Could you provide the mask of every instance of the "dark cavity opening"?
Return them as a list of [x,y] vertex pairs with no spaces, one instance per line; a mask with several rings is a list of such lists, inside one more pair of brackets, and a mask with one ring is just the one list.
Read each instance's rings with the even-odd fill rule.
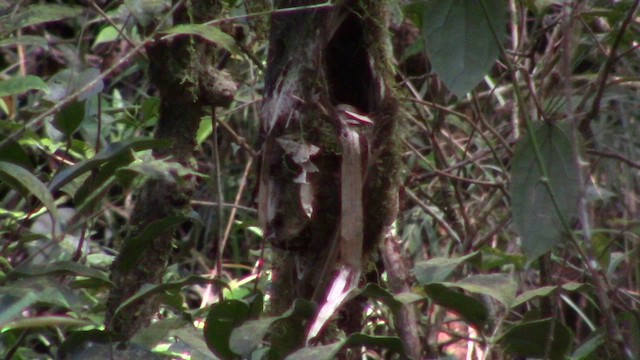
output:
[[325,51],[325,68],[328,79],[329,93],[333,104],[348,104],[368,113],[373,109],[369,96],[372,85],[372,74],[367,56],[362,23],[359,17],[355,14],[350,12],[330,40]]

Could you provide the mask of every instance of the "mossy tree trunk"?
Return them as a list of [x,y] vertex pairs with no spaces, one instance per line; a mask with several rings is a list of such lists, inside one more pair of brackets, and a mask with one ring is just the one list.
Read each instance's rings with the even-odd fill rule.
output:
[[[168,39],[157,39],[145,46],[149,61],[151,82],[159,91],[161,104],[159,119],[155,134],[156,138],[170,142],[170,147],[154,150],[153,157],[178,163],[185,167],[192,167],[194,163],[193,154],[197,129],[206,107],[228,106],[233,98],[235,86],[228,76],[215,68],[215,45],[191,36],[178,36]],[[107,329],[129,338],[139,329],[147,325],[158,309],[158,300],[153,297],[135,302],[115,313],[117,307],[134,294],[145,284],[158,284],[161,280],[171,252],[172,230],[163,228],[144,248],[140,257],[132,261],[131,256],[124,251],[131,242],[140,237],[143,232],[164,219],[183,217],[190,211],[190,201],[195,185],[193,179],[176,172],[162,178],[149,179],[138,193],[131,220],[131,228],[123,246],[112,267],[111,279],[115,285],[110,294],[107,305]],[[221,6],[217,0],[194,0],[189,2],[190,8],[179,7],[173,17],[173,23],[200,23],[213,19],[220,14]],[[142,246],[138,244],[129,248]]]
[[[300,298],[319,302],[321,314],[327,303],[334,302],[333,311],[340,305],[346,292],[356,286],[366,258],[388,234],[397,212],[398,170],[399,158],[397,147],[398,106],[394,94],[390,44],[387,29],[386,1],[373,0],[344,0],[333,6],[317,7],[322,1],[283,0],[275,2],[278,9],[272,16],[269,52],[261,119],[264,138],[259,197],[259,215],[267,240],[274,246],[272,312],[280,313],[289,308],[294,300]],[[317,319],[308,325],[308,338],[318,334]]]

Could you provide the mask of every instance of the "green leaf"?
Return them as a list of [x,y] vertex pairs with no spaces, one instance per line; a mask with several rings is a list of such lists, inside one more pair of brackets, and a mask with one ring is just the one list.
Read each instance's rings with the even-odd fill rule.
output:
[[306,347],[299,350],[287,356],[284,360],[331,360],[336,358],[337,353],[341,350],[345,343],[345,341],[341,341],[336,343],[314,347]]
[[101,92],[104,88],[104,84],[101,75],[100,70],[96,68],[88,68],[82,71],[72,69],[65,69],[58,72],[48,80],[49,91],[44,98],[52,102],[59,102],[66,98],[87,87],[82,93],[78,94],[77,99],[79,101],[85,100]]
[[11,37],[1,40],[0,41],[0,47],[4,46],[19,45],[28,45],[37,46],[41,47],[46,50],[49,50],[48,42],[46,38],[42,36],[26,35],[22,35],[24,36],[19,36]]
[[300,317],[304,319],[311,318],[315,312],[315,304],[306,301],[298,299],[289,310],[279,316],[266,318],[258,320],[251,320],[247,321],[232,331],[229,341],[230,349],[235,353],[247,357],[256,349],[268,332],[270,327],[276,322],[285,319],[293,317]]
[[226,284],[217,279],[213,279],[195,275],[191,275],[186,278],[176,281],[163,283],[157,285],[147,284],[143,285],[141,289],[121,303],[115,311],[114,316],[119,313],[122,309],[135,302],[143,298],[147,298],[153,295],[180,289],[186,286],[210,284],[215,284],[218,286],[226,287]]
[[241,53],[237,46],[233,37],[216,27],[204,24],[181,24],[165,31],[168,35],[162,38],[164,39],[170,36],[179,35],[196,35],[201,37],[218,45],[232,53],[237,54]]
[[[504,351],[513,355],[534,358],[544,358],[546,349],[548,348],[549,359],[554,360],[559,360],[564,359],[572,343],[572,336],[568,328],[559,321],[552,319],[545,319],[518,324],[512,327],[505,332],[498,340],[498,342]],[[553,333],[551,337],[550,334],[553,326]]]
[[32,75],[27,75],[23,77],[14,76],[6,80],[0,81],[0,97],[12,95],[16,95],[24,93],[31,90],[38,90],[43,91],[48,94],[49,90],[49,86],[39,77]]
[[214,356],[211,352],[202,334],[202,330],[194,327],[192,323],[170,332],[168,336],[175,336],[182,342],[188,346],[191,353],[191,360],[218,360],[219,358]]
[[0,305],[2,305],[0,312],[0,326],[2,326],[18,316],[22,313],[24,309],[28,307],[37,302],[41,294],[36,292],[30,292],[18,298],[9,299],[5,299],[5,297],[0,296]]
[[596,350],[605,343],[606,338],[604,334],[600,333],[596,333],[595,336],[584,342],[573,352],[571,356],[571,360],[580,360],[595,359],[593,356]]
[[476,252],[457,258],[446,258],[442,257],[438,258],[434,258],[424,261],[417,262],[414,267],[413,271],[419,284],[424,285],[431,283],[434,283],[446,281],[456,268],[467,261],[476,260],[481,256],[480,252],[476,251]]
[[26,318],[17,320],[3,326],[3,331],[14,329],[49,327],[62,327],[73,326],[78,327],[94,325],[92,322],[86,320],[62,316],[38,316],[40,317]]
[[[517,144],[512,164],[512,178],[511,191],[513,222],[516,230],[521,235],[523,252],[529,260],[534,260],[560,243],[565,230],[547,189],[543,182],[542,176],[534,154],[533,144],[530,135],[525,137]],[[574,152],[572,142],[566,131],[566,126],[549,123],[541,123],[532,135],[536,137],[543,165],[546,169],[549,185],[555,195],[560,211],[565,219],[569,222],[576,216],[579,193],[579,184],[577,156]]]
[[4,145],[0,147],[0,161],[4,161],[19,165],[24,168],[28,171],[33,171],[33,165],[27,153],[19,143],[15,141],[8,139]]
[[557,290],[557,286],[544,286],[539,288],[531,290],[526,291],[521,294],[517,296],[512,305],[514,307],[518,306],[535,298],[548,296]]
[[[368,283],[360,292],[360,294],[379,301],[384,304],[392,310],[396,310],[400,308],[403,304],[394,298],[394,294],[374,283]],[[358,289],[354,292],[357,293]]]
[[6,162],[0,162],[0,180],[16,190],[21,192],[24,196],[33,195],[48,209],[54,223],[58,217],[57,210],[54,199],[51,193],[44,184],[29,171],[17,165]]
[[250,307],[244,302],[237,300],[227,300],[212,305],[206,320],[204,328],[204,336],[209,348],[215,355],[225,359],[233,359],[236,357],[230,347],[229,341],[233,330],[249,318]]
[[349,336],[346,341],[346,344],[350,346],[361,346],[380,347],[385,348],[400,355],[404,355],[404,351],[402,343],[399,338],[395,337],[385,336],[372,336],[360,333],[356,333]]
[[335,359],[339,351],[345,347],[350,346],[365,346],[385,348],[400,355],[404,355],[404,351],[402,343],[397,337],[377,336],[372,336],[359,333],[350,335],[347,339],[332,344],[313,347],[305,347],[291,354],[284,359],[289,360],[330,360]]
[[15,268],[8,276],[11,279],[25,277],[48,276],[81,276],[95,279],[110,285],[113,285],[109,279],[108,274],[102,271],[82,265],[76,262],[68,261],[63,261],[41,265],[26,265]]
[[[117,349],[115,345],[120,341],[127,340],[121,335],[102,330],[92,329],[84,331],[75,331],[68,335],[62,344],[59,346],[57,354],[59,359],[68,359],[72,360],[83,359],[96,359],[101,358],[96,356],[88,356],[89,349],[101,348],[108,347],[105,352],[107,357],[111,357],[116,358],[116,354],[122,351]],[[108,344],[114,344],[113,348]]]
[[125,241],[120,251],[120,258],[118,264],[119,268],[121,268],[123,272],[127,272],[134,268],[143,257],[145,251],[150,246],[154,239],[162,235],[170,234],[174,228],[189,220],[193,220],[193,217],[181,216],[172,216],[157,220],[149,224],[136,236]]
[[[490,25],[486,18],[480,1],[456,0],[427,0],[423,5],[423,13],[421,21],[423,34],[426,39],[426,46],[432,67],[450,91],[459,97],[463,96],[474,88],[491,69],[500,54],[500,48],[496,41]],[[505,36],[506,20],[506,8],[503,0],[484,0],[490,18],[494,29],[496,29],[499,41],[503,41]]]
[[131,340],[131,342],[143,345],[146,347],[152,348],[155,346],[168,336],[168,334],[174,330],[182,328],[186,326],[193,327],[193,325],[188,321],[182,318],[174,317],[176,318],[166,318],[153,323],[147,327],[142,329],[136,333]]
[[50,183],[49,187],[53,192],[86,172],[96,168],[101,165],[131,151],[138,151],[155,148],[165,147],[169,145],[169,141],[156,140],[148,138],[141,138],[137,139],[131,139],[121,142],[111,144],[108,148],[95,155],[93,158],[80,162],[59,172]]
[[66,18],[75,17],[79,16],[82,12],[82,8],[80,7],[62,5],[48,4],[36,4],[27,7],[24,11],[19,12],[14,15],[7,15],[0,18],[0,23],[4,24],[4,32],[10,32],[17,29],[42,23],[56,21]]
[[479,329],[482,329],[488,320],[488,312],[484,305],[479,301],[463,293],[452,290],[441,284],[433,283],[434,284],[425,285],[425,292],[433,302],[459,315],[466,321],[474,325]]
[[633,355],[634,359],[638,359],[640,355],[640,322],[639,316],[640,314],[636,311],[626,311],[621,313],[616,316],[616,321],[620,326],[620,328],[624,330],[626,346],[631,352]]
[[72,103],[65,106],[56,114],[54,119],[53,124],[56,129],[60,131],[67,136],[71,136],[78,128],[82,122],[85,118],[85,101],[78,101]]
[[[515,307],[520,305],[526,302],[539,297],[545,297],[550,295],[555,292],[558,288],[558,286],[544,286],[539,288],[526,291],[517,296],[511,305],[511,307]],[[566,291],[577,291],[581,290],[584,284],[571,282],[561,285],[561,288]]]
[[120,35],[116,28],[110,25],[101,29],[96,38],[91,48],[94,49],[99,45],[103,43],[110,42],[114,41],[118,39]]
[[485,295],[492,297],[500,302],[508,308],[510,307],[514,300],[517,289],[517,284],[509,274],[480,274],[467,277],[459,281],[443,283],[442,285],[458,287],[470,292]]

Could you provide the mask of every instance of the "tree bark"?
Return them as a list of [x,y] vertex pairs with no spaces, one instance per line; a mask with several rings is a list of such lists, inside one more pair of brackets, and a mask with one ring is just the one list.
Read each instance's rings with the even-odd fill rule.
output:
[[[321,1],[283,0],[276,4],[278,9],[297,8],[289,11],[278,11],[272,15],[269,55],[261,117],[264,138],[259,195],[259,217],[266,236],[275,249],[273,275],[272,312],[280,313],[290,307],[295,298],[317,301],[322,307],[330,301],[341,302],[352,287],[357,286],[362,264],[366,257],[386,235],[397,214],[398,160],[396,131],[397,123],[397,104],[392,86],[392,75],[385,2],[374,0],[348,0],[329,7],[311,7]],[[341,277],[343,285],[336,284]]]
[[[187,36],[178,36],[167,40],[158,39],[146,46],[150,64],[149,70],[151,81],[159,90],[161,101],[160,115],[154,138],[170,141],[171,147],[153,150],[154,157],[178,163],[186,167],[192,166],[196,133],[206,106],[229,106],[236,88],[229,76],[215,68],[213,63],[215,46],[199,39]],[[132,266],[126,263],[126,255],[122,250],[112,265],[111,279],[115,285],[109,295],[107,306],[107,328],[129,338],[139,329],[147,325],[158,309],[159,303],[155,297],[140,300],[114,313],[120,304],[139,290],[145,284],[158,284],[161,280],[171,252],[172,228],[153,239],[149,246],[145,248],[142,257]],[[174,216],[182,216],[190,211],[190,201],[195,184],[192,178],[187,178],[174,173],[168,174],[170,179],[149,179],[139,192],[133,212],[129,234],[123,246],[140,234],[150,225],[157,221]],[[214,0],[193,0],[191,9],[179,8],[174,15],[174,24],[194,22],[200,23],[214,18],[220,11],[220,4]]]

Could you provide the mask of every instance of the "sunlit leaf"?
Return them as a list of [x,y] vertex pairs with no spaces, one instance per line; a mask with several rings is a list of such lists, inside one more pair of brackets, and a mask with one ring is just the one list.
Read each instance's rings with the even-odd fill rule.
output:
[[30,90],[38,90],[43,91],[48,94],[49,90],[49,86],[39,77],[32,75],[27,75],[22,77],[19,76],[11,77],[6,80],[0,81],[0,96],[5,96],[21,94],[26,92]]
[[[423,6],[423,13],[421,21],[423,34],[426,39],[427,51],[434,71],[440,78],[451,92],[461,97],[473,89],[491,69],[499,55],[500,49],[483,9],[480,1],[456,0],[426,0]],[[506,3],[502,0],[483,0],[494,29],[496,29],[499,41],[503,41],[505,36],[506,14]]]
[[[522,238],[522,250],[529,260],[534,260],[560,243],[565,230],[548,190],[543,181],[547,180],[550,187],[553,191],[562,216],[570,222],[576,215],[580,184],[578,174],[579,168],[571,139],[567,132],[567,126],[550,123],[541,123],[533,134],[526,136],[520,140],[516,147],[512,164],[512,179],[511,190],[512,210],[514,227]],[[543,165],[546,169],[548,179],[543,179],[536,159],[531,136],[536,137]]]
[[114,41],[118,39],[120,35],[115,27],[111,26],[107,26],[103,28],[102,28],[96,37],[92,46],[92,49],[103,43],[111,42]]

